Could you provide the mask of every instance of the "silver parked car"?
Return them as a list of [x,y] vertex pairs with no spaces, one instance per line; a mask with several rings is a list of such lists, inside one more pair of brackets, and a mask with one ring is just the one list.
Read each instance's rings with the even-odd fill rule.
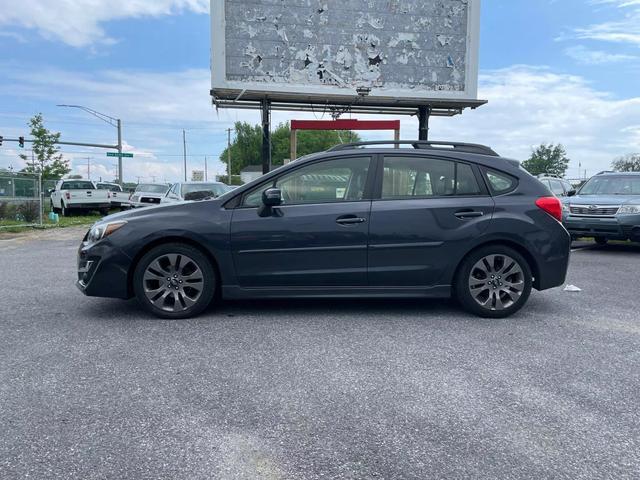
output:
[[169,189],[169,185],[165,184],[138,184],[135,190],[130,196],[129,201],[131,207],[141,207],[160,204],[162,199]]
[[192,200],[201,200],[209,198],[216,198],[228,192],[232,189],[225,184],[220,182],[178,182],[173,185],[162,199],[160,203],[173,203]]

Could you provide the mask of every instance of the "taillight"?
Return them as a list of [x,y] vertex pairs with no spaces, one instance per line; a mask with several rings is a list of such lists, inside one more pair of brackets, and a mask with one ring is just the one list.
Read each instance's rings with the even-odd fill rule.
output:
[[562,221],[562,205],[560,201],[557,197],[541,197],[536,200],[536,206],[540,208],[560,222]]
[[65,192],[65,198],[68,200],[70,200],[71,197],[69,192]]

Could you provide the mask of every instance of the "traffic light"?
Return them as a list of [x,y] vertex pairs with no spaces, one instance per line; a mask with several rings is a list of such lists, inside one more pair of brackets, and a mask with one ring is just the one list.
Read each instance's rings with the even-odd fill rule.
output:
[[24,137],[22,136],[21,135],[18,139],[18,143],[19,147],[24,148]]

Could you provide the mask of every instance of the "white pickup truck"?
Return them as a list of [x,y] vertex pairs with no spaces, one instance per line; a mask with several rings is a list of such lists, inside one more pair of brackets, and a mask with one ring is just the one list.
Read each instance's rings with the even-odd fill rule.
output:
[[54,213],[60,213],[64,216],[69,216],[71,211],[84,211],[97,210],[104,215],[108,214],[110,205],[110,191],[98,189],[94,183],[87,180],[67,179],[63,179],[58,181],[55,188],[51,193],[51,207]]

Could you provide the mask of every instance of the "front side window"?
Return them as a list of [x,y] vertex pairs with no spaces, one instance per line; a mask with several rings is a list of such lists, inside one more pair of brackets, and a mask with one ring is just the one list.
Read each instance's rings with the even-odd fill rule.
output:
[[273,186],[280,189],[282,193],[283,205],[321,203],[330,203],[348,201],[358,201],[363,199],[366,181],[370,164],[370,157],[350,157],[339,159],[323,161],[297,169],[276,179],[274,184],[262,185],[245,195],[242,205],[246,207],[257,207],[261,205],[261,197],[264,190]]
[[384,159],[384,168],[382,194],[382,199],[393,199],[419,197],[463,195],[477,195],[482,193],[481,189],[470,165],[451,161],[420,157],[413,157],[389,156]]

